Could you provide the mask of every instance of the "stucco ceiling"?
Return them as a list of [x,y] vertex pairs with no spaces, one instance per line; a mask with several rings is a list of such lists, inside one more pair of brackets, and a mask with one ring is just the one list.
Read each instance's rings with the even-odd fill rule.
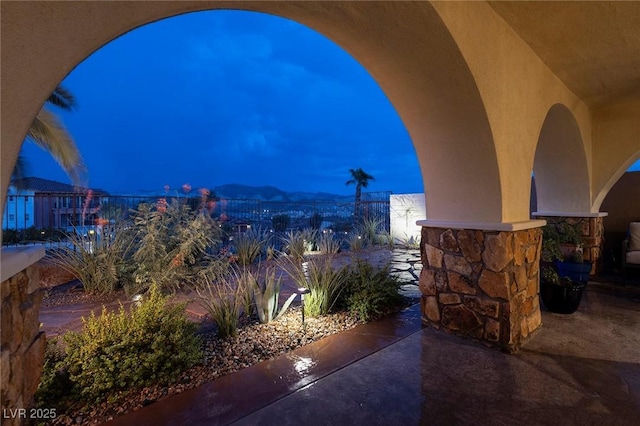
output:
[[586,2],[582,1],[494,1],[489,4],[521,37],[571,90],[592,107],[601,107],[640,98],[640,1]]

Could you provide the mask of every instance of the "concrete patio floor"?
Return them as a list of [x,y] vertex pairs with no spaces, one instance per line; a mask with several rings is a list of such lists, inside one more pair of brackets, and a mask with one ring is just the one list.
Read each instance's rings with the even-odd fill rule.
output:
[[578,312],[569,316],[543,312],[543,326],[518,353],[511,355],[422,325],[417,304],[397,315],[332,336],[279,357],[229,375],[110,421],[106,425],[205,425],[226,424],[249,425],[413,425],[436,424],[513,425],[638,425],[640,417],[640,288],[611,286],[590,282]]

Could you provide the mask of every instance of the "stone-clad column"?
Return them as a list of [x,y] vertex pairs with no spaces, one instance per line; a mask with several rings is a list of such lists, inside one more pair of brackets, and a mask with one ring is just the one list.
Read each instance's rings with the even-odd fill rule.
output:
[[535,212],[533,215],[540,219],[546,220],[548,224],[556,227],[560,231],[566,226],[575,227],[580,233],[584,241],[583,250],[584,260],[593,263],[591,276],[601,271],[603,264],[604,230],[604,218],[608,213],[596,213],[594,214],[586,213],[582,215],[577,214],[570,216],[559,214]]
[[541,243],[541,228],[536,228],[514,231],[490,231],[422,227],[421,253],[423,266],[420,278],[420,288],[423,295],[421,300],[423,321],[435,327],[490,343],[508,351],[517,350],[530,334],[542,326],[539,301],[539,266]]
[[[39,384],[44,360],[46,341],[45,334],[40,330],[38,315],[43,294],[40,288],[39,266],[32,264],[44,254],[44,249],[21,248],[16,250],[2,249],[2,280],[0,284],[1,316],[1,330],[0,361],[1,383],[0,400],[3,411],[2,425],[18,425],[24,423],[25,415],[18,410],[31,408],[33,397]],[[23,265],[30,265],[23,269]]]

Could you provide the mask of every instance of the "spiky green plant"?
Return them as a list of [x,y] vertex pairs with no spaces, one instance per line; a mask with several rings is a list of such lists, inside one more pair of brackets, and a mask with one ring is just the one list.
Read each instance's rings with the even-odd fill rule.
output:
[[321,254],[328,255],[332,255],[336,254],[340,251],[341,243],[337,238],[335,238],[333,233],[325,233],[320,236],[318,243],[318,247]]
[[279,299],[282,283],[282,276],[276,276],[276,269],[273,267],[266,268],[264,280],[260,283],[254,282],[254,289],[253,293],[258,314],[261,323],[268,323],[277,319],[284,314],[297,295],[295,292],[286,300],[282,307],[279,306]]
[[112,236],[100,235],[94,232],[85,236],[78,232],[71,233],[67,237],[68,244],[48,253],[48,257],[52,263],[59,266],[80,280],[86,292],[102,294],[115,290],[119,283],[118,271],[122,267],[124,255],[132,243],[122,235],[122,227],[118,227]]
[[309,289],[310,293],[305,296],[305,304],[304,306],[305,314],[311,317],[315,317],[328,314],[333,308],[342,290],[346,275],[346,267],[334,267],[330,257],[320,256],[302,264],[289,257],[281,257],[279,260],[281,266],[295,282],[298,287],[304,287]]
[[356,232],[352,232],[347,235],[346,241],[349,247],[350,251],[355,252],[362,251],[365,247],[365,243],[366,239],[360,234]]
[[284,250],[287,254],[293,258],[298,261],[302,261],[306,250],[305,235],[301,231],[295,230],[297,231],[289,231],[283,236],[281,238],[283,244]]
[[235,247],[238,258],[238,263],[242,266],[250,265],[260,258],[270,239],[270,235],[259,229],[250,229],[245,232],[237,233],[233,240],[233,246]]
[[195,288],[199,297],[198,301],[203,308],[206,309],[214,323],[217,325],[220,337],[225,338],[236,336],[242,307],[245,299],[244,294],[246,287],[239,285],[237,277],[231,276],[221,277],[213,277],[202,273],[199,277],[199,281]]
[[254,289],[258,284],[259,273],[256,271],[260,268],[253,270],[247,267],[242,267],[233,271],[234,275],[238,284],[242,289],[240,293],[242,298],[242,310],[247,320],[251,319],[256,311],[256,305],[254,301]]
[[359,229],[359,233],[365,240],[365,244],[371,245],[375,245],[377,242],[377,238],[378,232],[382,230],[383,220],[377,217],[369,218],[364,217],[362,221],[358,228]]
[[409,249],[415,249],[419,248],[420,238],[419,236],[416,236],[405,234],[405,237],[401,240],[401,244],[404,248]]

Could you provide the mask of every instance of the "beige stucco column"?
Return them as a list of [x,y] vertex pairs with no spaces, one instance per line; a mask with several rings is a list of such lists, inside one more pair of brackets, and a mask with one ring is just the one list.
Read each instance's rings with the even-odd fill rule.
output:
[[[461,229],[433,226],[422,226],[421,252],[423,267],[420,278],[421,302],[423,321],[427,324],[461,335],[484,341],[510,352],[517,350],[541,324],[539,297],[539,266],[541,243],[541,226],[545,221],[533,221],[519,225],[504,225],[501,230],[493,229],[479,229],[481,224],[467,224],[467,228]],[[424,225],[429,225],[429,221],[418,221]]]

